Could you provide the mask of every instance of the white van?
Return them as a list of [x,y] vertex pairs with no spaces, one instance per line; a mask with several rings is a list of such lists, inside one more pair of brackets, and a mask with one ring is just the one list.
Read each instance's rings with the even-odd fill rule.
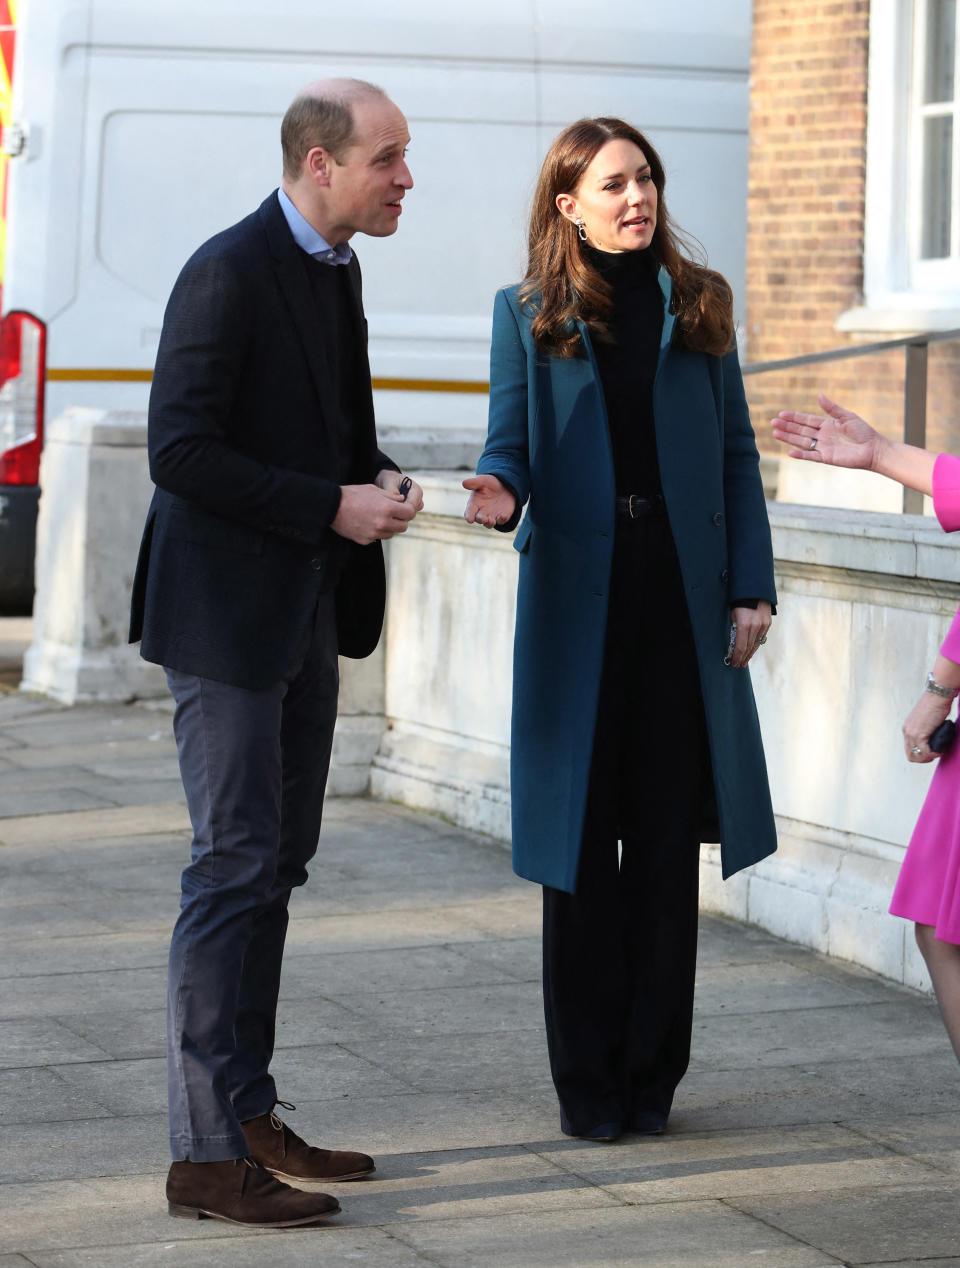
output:
[[470,465],[483,435],[490,316],[494,291],[523,275],[526,210],[541,156],[558,129],[582,114],[620,114],[650,134],[666,162],[669,202],[675,221],[698,237],[741,299],[744,277],[750,0],[675,0],[671,5],[637,6],[622,0],[486,0],[478,5],[438,0],[352,0],[338,5],[295,0],[0,0],[0,52],[15,39],[12,98],[0,96],[8,179],[0,380],[0,614],[29,604],[42,423],[73,404],[144,410],[166,297],[183,262],[204,239],[253,210],[280,178],[279,122],[287,103],[306,81],[328,75],[353,75],[379,83],[408,115],[412,138],[409,161],[415,182],[396,238],[359,241],[379,420],[385,449],[415,433],[432,465]]

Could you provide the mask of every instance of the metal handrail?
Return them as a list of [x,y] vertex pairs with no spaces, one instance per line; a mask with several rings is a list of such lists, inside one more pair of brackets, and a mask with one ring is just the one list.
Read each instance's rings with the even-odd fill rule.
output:
[[[960,340],[960,327],[944,331],[929,331],[895,339],[848,347],[772,361],[746,364],[741,368],[744,376],[759,374],[872,355],[899,348],[905,349],[904,418],[903,436],[905,443],[925,448],[928,359],[928,347],[932,343]],[[903,512],[921,514],[923,510],[923,495],[918,491],[905,488],[903,494]]]

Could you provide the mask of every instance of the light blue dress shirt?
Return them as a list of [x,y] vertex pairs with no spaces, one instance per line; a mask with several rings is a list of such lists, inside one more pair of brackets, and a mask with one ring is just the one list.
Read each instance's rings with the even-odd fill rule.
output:
[[308,254],[318,261],[332,265],[347,264],[353,258],[353,251],[348,242],[339,243],[336,247],[331,247],[318,231],[305,219],[281,186],[277,192],[280,205],[295,242]]

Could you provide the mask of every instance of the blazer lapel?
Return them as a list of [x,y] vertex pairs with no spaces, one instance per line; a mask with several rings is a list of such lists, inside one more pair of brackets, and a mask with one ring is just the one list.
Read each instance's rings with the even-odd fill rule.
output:
[[274,192],[261,206],[260,213],[273,259],[279,286],[287,304],[317,392],[322,412],[326,393],[329,389],[330,376],[324,352],[320,319],[310,287],[300,249],[294,241]]

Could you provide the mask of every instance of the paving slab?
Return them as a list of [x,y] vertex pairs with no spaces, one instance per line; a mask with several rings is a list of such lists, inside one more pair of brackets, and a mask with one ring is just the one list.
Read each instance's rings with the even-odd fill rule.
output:
[[474,964],[495,968],[506,977],[519,981],[536,982],[541,981],[541,937],[501,938],[476,941],[457,941],[456,953]]
[[357,951],[331,952],[325,955],[291,956],[284,964],[282,990],[288,999],[309,998],[320,990],[326,995],[393,994],[416,990],[504,984],[517,980],[495,966],[476,959],[469,959],[451,948],[434,946]]
[[744,1268],[745,1264],[767,1262],[781,1268],[823,1268],[840,1260],[718,1202],[691,1202],[644,1207],[582,1208],[552,1213],[546,1218],[539,1213],[387,1225],[388,1230],[443,1268],[473,1268],[478,1265],[504,1264],[514,1268],[601,1268],[638,1263],[656,1264],[658,1268]]
[[540,983],[509,982],[501,984],[387,992],[356,991],[342,994],[331,993],[330,998],[369,1018],[379,1032],[419,1035],[434,1033],[465,1033],[483,1036],[498,1032],[541,1028],[543,1012]]
[[170,832],[189,829],[189,820],[185,806],[181,801],[152,806],[150,816],[144,815],[140,806],[83,811],[57,814],[41,814],[5,819],[0,822],[0,844],[16,847],[46,843],[60,843],[100,839],[105,836],[135,835],[140,832]]
[[158,773],[154,778],[128,781],[119,780],[107,781],[92,775],[86,786],[98,796],[113,805],[135,807],[142,812],[145,807],[174,803],[185,804],[179,773],[161,777]]
[[[305,954],[385,949],[389,948],[434,946],[450,943],[460,947],[499,940],[499,931],[477,923],[474,904],[469,907],[445,904],[422,905],[412,902],[408,906],[380,912],[375,922],[365,913],[341,913],[317,916],[304,911],[296,902],[292,905],[285,960]],[[539,921],[539,906],[534,919]]]
[[831,1124],[815,1127],[793,1127],[776,1131],[671,1134],[653,1138],[628,1137],[603,1154],[579,1146],[543,1154],[626,1202],[634,1203],[738,1197],[742,1195],[808,1192],[901,1185],[942,1180],[934,1167],[869,1141],[851,1130]]
[[488,1090],[460,1092],[411,1093],[391,1096],[368,1095],[319,1101],[297,1100],[296,1128],[299,1134],[333,1148],[362,1150],[377,1155],[427,1151],[436,1147],[467,1149],[560,1139],[559,1118],[552,1086],[544,1083],[517,1091],[504,1089],[494,1095]]
[[179,781],[179,766],[172,734],[167,748],[162,747],[162,742],[152,742],[152,746],[147,755],[137,758],[127,758],[125,746],[118,750],[119,755],[109,759],[87,761],[84,766],[92,775],[104,780],[130,782],[148,781],[160,779]]
[[[0,794],[20,791],[39,790],[68,785],[74,782],[84,785],[91,781],[91,772],[80,765],[28,768],[16,767],[9,763],[0,770]],[[28,809],[34,813],[34,806],[32,802]],[[0,751],[5,746],[0,742]]]
[[[851,1130],[863,1135],[866,1139],[928,1163],[937,1170],[954,1174],[960,1173],[960,1111],[948,1111],[936,1114],[891,1115],[888,1107],[884,1107],[884,1112],[872,1118],[847,1120],[845,1125]],[[952,1088],[953,1098],[956,1104],[956,1089]]]
[[145,968],[120,968],[103,971],[72,972],[64,971],[41,976],[32,975],[4,981],[0,987],[0,1006],[5,1017],[39,1017],[68,1013],[94,1014],[120,1008],[149,1009],[164,1001],[164,979],[155,966]]
[[169,943],[169,927],[161,931],[142,931],[118,933],[103,933],[93,936],[71,935],[52,935],[39,944],[36,940],[7,940],[0,950],[0,979],[20,976],[26,979],[53,973],[70,972],[80,973],[113,969],[153,967],[166,969]]
[[[5,1213],[0,1230],[0,1246],[17,1244],[33,1264],[111,1265],[167,1263],[184,1264],[229,1263],[316,1264],[318,1255],[347,1255],[346,1261],[331,1258],[328,1262],[353,1262],[350,1253],[354,1248],[392,1247],[389,1235],[370,1229],[344,1227],[344,1216],[311,1229],[274,1231],[264,1234],[210,1220],[172,1220],[155,1195],[163,1186],[163,1172],[90,1181],[5,1186]],[[334,1243],[318,1243],[314,1238],[335,1233]],[[311,1261],[299,1256],[311,1254]],[[400,1264],[417,1260],[401,1259]]]
[[0,817],[29,815],[102,808],[111,805],[110,800],[93,792],[70,786],[59,786],[38,790],[28,790],[0,791]]
[[112,924],[101,900],[93,905],[74,902],[60,902],[45,900],[41,894],[28,903],[16,904],[5,903],[0,894],[0,962],[9,968],[12,962],[8,950],[9,945],[19,946],[20,962],[29,963],[28,957],[24,953],[24,945],[33,940],[46,941],[51,937],[49,930],[55,929],[58,936],[92,936],[98,933],[112,933]]
[[0,1025],[0,1069],[40,1067],[61,1062],[103,1059],[107,1054],[104,1048],[88,1040],[69,1027],[51,1017],[5,1020]]
[[[166,1113],[97,1117],[84,1120],[49,1120],[43,1123],[16,1124],[5,1126],[0,1134],[0,1161],[5,1185],[19,1182],[46,1181],[68,1182],[77,1178],[120,1177],[145,1173],[165,1174],[169,1165]],[[159,1202],[163,1200],[161,1184],[155,1191]]]
[[771,1198],[727,1199],[736,1208],[796,1238],[816,1244],[846,1264],[857,1265],[901,1259],[918,1262],[952,1255],[958,1248],[958,1193],[956,1183],[938,1183],[928,1180],[921,1184],[898,1187],[843,1189],[833,1192],[785,1194]]
[[873,979],[828,978],[817,973],[815,963],[803,964],[770,958],[763,961],[745,964],[700,964],[695,1012],[701,1017],[842,1006],[863,1003],[888,1002],[889,986]]
[[698,1061],[680,1086],[672,1119],[697,1128],[742,1128],[808,1122],[842,1121],[888,1115],[890,1105],[899,1105],[901,1114],[949,1112],[955,1108],[960,1089],[956,1062],[950,1050],[927,1051],[921,1060],[911,1056],[883,1056],[863,1058],[855,1054],[829,1062],[815,1061],[793,1066],[778,1064],[766,1067],[751,1062],[749,1053],[744,1053],[742,1066],[713,1071]]
[[4,726],[28,717],[51,714],[64,714],[67,710],[67,706],[58,704],[45,696],[28,692],[16,692],[3,695],[0,699],[0,726]]
[[[97,1012],[63,1013],[54,1019],[58,1025],[82,1039],[92,1036],[96,1037],[97,1055],[88,1059],[102,1060],[106,1057],[120,1060],[164,1056],[166,1051],[165,1031],[166,1013],[161,975],[158,971],[156,1007],[148,1009],[113,1009]],[[74,1057],[71,1061],[82,1061],[84,1057]]]
[[375,1037],[364,1041],[362,1051],[367,1058],[386,1069],[403,1070],[403,1077],[419,1091],[438,1091],[518,1089],[526,1086],[549,1085],[549,1067],[545,1035],[542,1026],[505,1032],[484,1034],[480,1043],[475,1033],[427,1035],[416,1038],[401,1036],[386,1039]]
[[30,1268],[148,1268],[175,1263],[178,1268],[275,1268],[316,1268],[317,1263],[370,1265],[375,1268],[388,1264],[403,1268],[436,1262],[419,1255],[385,1230],[335,1227],[332,1221],[314,1228],[274,1231],[256,1236],[249,1235],[209,1238],[201,1242],[182,1242],[167,1239],[160,1244],[125,1244],[89,1249],[31,1253]]
[[[110,762],[120,757],[125,759],[142,758],[149,760],[157,756],[167,758],[176,750],[172,739],[151,738],[130,741],[122,739],[30,746],[18,742],[15,732],[0,732],[0,740],[5,762],[14,767],[27,770],[57,768],[68,765],[77,765],[91,768],[95,762]],[[5,738],[10,747],[2,745]]]
[[941,1051],[943,1044],[943,1028],[935,1003],[921,998],[888,999],[884,1002],[867,1002],[828,1007],[765,1011],[744,1015],[699,1015],[694,1024],[694,1045],[699,1063],[721,1069],[748,1064],[748,1055],[757,1066],[848,1059],[850,1052],[897,1056]]
[[75,1086],[59,1077],[54,1068],[33,1066],[25,1068],[0,1070],[0,1124],[15,1124],[86,1119],[109,1116],[110,1110],[86,1090]]

